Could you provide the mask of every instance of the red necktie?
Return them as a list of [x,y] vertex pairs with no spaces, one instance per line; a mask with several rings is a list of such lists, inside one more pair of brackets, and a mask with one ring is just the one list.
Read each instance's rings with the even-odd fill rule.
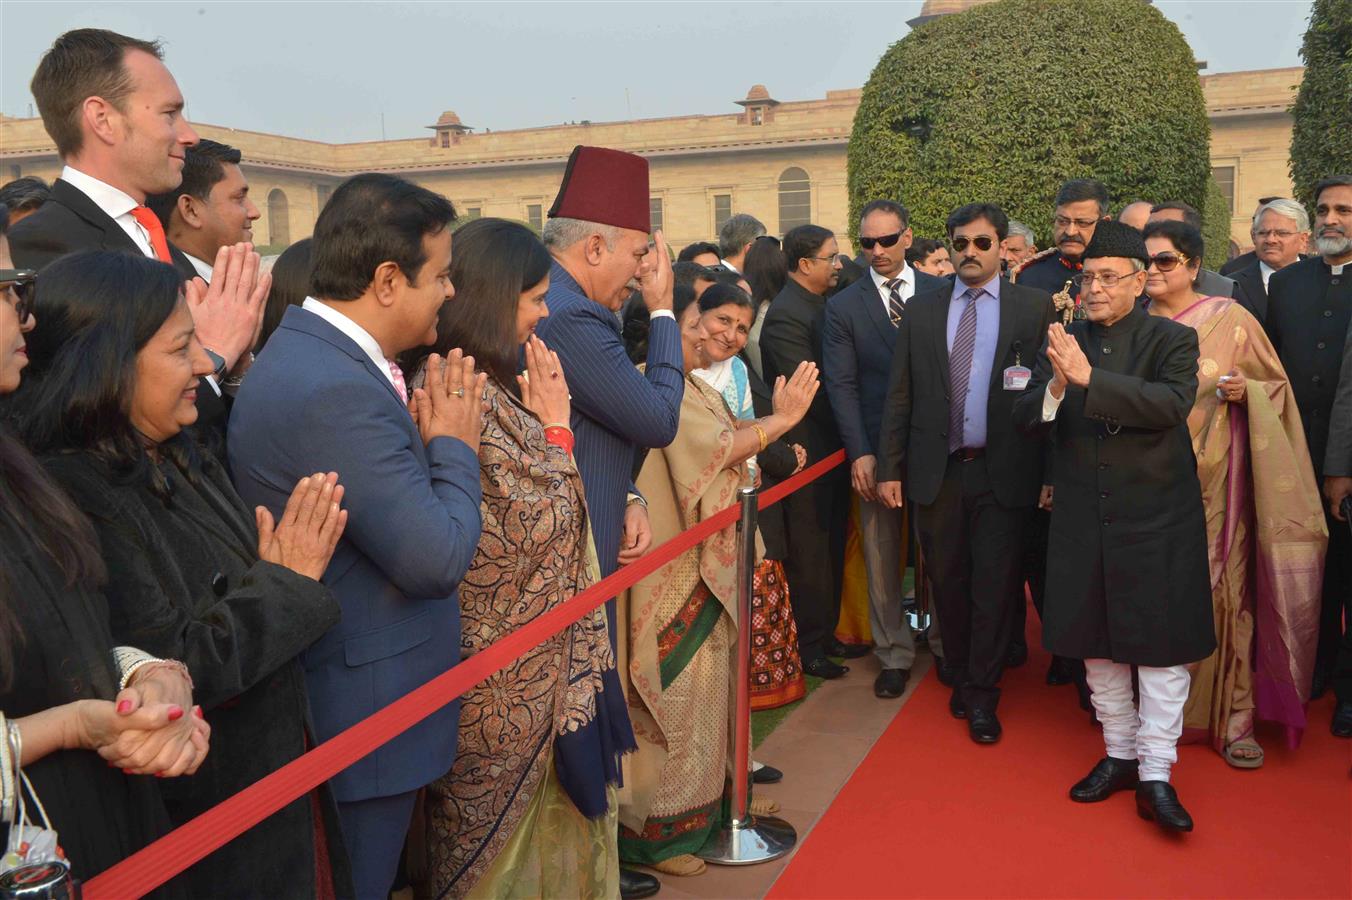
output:
[[148,233],[152,249],[156,258],[163,262],[172,264],[172,259],[166,237],[161,223],[155,213],[145,206],[136,206],[130,211],[134,218]]

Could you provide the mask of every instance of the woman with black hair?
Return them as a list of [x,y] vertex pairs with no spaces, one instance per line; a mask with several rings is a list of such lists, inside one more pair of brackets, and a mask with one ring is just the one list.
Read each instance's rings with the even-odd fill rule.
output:
[[744,260],[744,274],[756,309],[745,352],[748,362],[758,376],[763,376],[759,339],[764,320],[771,302],[783,288],[787,278],[787,262],[778,239],[768,235],[763,235],[754,241]]
[[[17,759],[51,821],[75,878],[85,881],[168,831],[170,823],[155,782],[142,775],[165,777],[193,774],[206,756],[210,729],[192,702],[191,683],[182,664],[113,645],[106,602],[98,589],[106,575],[91,525],[8,429],[0,424],[0,774],[12,770]],[[28,361],[27,340],[36,323],[30,307],[35,273],[14,269],[0,214],[0,395],[15,392]],[[23,788],[0,777],[0,848],[9,846],[7,819]],[[155,893],[162,897],[187,896],[186,884],[176,879]],[[28,793],[30,820],[40,820]]]
[[[162,793],[174,823],[181,824],[301,755],[313,744],[299,654],[339,619],[339,606],[319,581],[346,522],[335,474],[303,478],[276,524],[267,510],[245,508],[214,455],[200,451],[191,433],[198,380],[213,366],[194,333],[185,293],[200,289],[160,262],[121,253],[87,252],[62,257],[43,271],[34,296],[41,327],[29,335],[30,377],[15,398],[15,417],[24,439],[94,523],[108,575],[106,590],[114,636],[143,650],[185,662],[216,737],[214,751],[194,778],[163,783]],[[328,793],[316,792],[297,800],[188,870],[191,893],[200,897],[328,897],[350,895],[346,859]]]
[[311,290],[312,258],[312,239],[307,237],[291,244],[275,260],[270,271],[272,282],[264,309],[259,333],[254,349],[256,354],[261,352],[268,339],[280,324],[289,306],[301,306]]
[[[617,896],[619,875],[615,816],[621,754],[635,749],[602,606],[462,696],[456,758],[450,772],[427,787],[427,881],[419,890],[425,896]],[[551,259],[543,244],[524,225],[492,218],[475,220],[456,231],[450,276],[456,296],[441,308],[436,341],[404,361],[411,383],[420,382],[428,356],[460,348],[488,373],[480,446],[482,538],[460,589],[462,653],[467,658],[565,602],[595,580],[596,567],[581,478],[573,460],[569,394],[559,360],[533,332],[545,315]],[[524,348],[525,376],[518,375]]]

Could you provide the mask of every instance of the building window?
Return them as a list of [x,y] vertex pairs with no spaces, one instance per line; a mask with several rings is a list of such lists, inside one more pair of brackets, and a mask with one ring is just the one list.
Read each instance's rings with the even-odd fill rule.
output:
[[22,177],[22,173],[21,166],[17,164],[12,164],[10,167],[10,172],[11,180],[16,180]]
[[542,210],[542,204],[528,204],[526,208],[527,214],[527,219],[530,227],[538,233],[542,230],[543,223]]
[[449,148],[451,145],[451,135],[449,131],[443,131],[439,133],[440,147],[443,148]]
[[273,247],[284,247],[291,244],[289,224],[289,202],[284,192],[279,189],[273,189],[267,196],[267,207],[269,231],[269,245]]
[[801,225],[810,224],[811,220],[810,183],[808,175],[802,168],[792,167],[785,170],[779,177],[779,222],[781,234]]
[[1235,210],[1235,166],[1230,166],[1212,167],[1212,175],[1228,203],[1232,216]]
[[663,228],[663,202],[662,198],[650,198],[650,233],[655,233]]
[[729,194],[717,194],[713,196],[714,220],[714,232],[718,232],[722,227],[732,216],[732,196]]
[[750,125],[757,126],[764,124],[764,107],[752,107],[750,110]]
[[473,206],[471,207],[467,207],[465,213],[465,218],[471,221],[481,218],[482,212],[481,207],[477,206]]
[[332,185],[320,184],[316,186],[317,204],[317,208],[322,211],[329,199],[332,193]]

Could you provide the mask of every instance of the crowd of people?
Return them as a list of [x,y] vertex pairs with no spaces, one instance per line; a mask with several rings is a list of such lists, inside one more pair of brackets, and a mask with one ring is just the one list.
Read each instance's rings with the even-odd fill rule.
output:
[[[420,896],[650,896],[664,875],[698,875],[700,848],[723,823],[728,780],[779,781],[786,773],[760,762],[733,772],[729,723],[737,628],[752,631],[751,706],[768,710],[803,697],[807,677],[844,678],[848,659],[875,654],[879,700],[903,696],[919,651],[902,595],[908,559],[935,608],[926,639],[954,716],[977,744],[997,744],[1002,672],[1026,661],[1025,605],[1037,607],[1053,684],[1077,683],[1106,753],[1068,793],[1081,803],[1133,788],[1139,814],[1173,831],[1194,828],[1169,779],[1179,740],[1206,740],[1237,769],[1263,764],[1256,723],[1276,722],[1296,745],[1312,698],[1335,689],[1334,735],[1352,733],[1352,175],[1330,175],[1315,188],[1314,219],[1291,198],[1265,198],[1253,215],[1253,255],[1208,272],[1197,211],[1166,197],[1121,206],[1092,178],[1066,181],[1049,209],[1053,247],[987,201],[953,209],[940,238],[917,238],[903,204],[881,197],[862,206],[855,257],[828,228],[804,224],[777,238],[745,212],[675,255],[649,227],[648,162],[633,153],[577,146],[541,234],[506,219],[460,221],[451,200],[391,174],[357,174],[333,191],[310,236],[265,267],[250,243],[255,208],[237,149],[197,138],[157,43],[87,28],[62,35],[40,61],[31,89],[65,167],[51,187],[29,177],[0,187],[0,472],[0,770],[5,820],[38,797],[61,848],[24,829],[0,869],[58,853],[86,880],[731,504],[744,484],[772,486],[843,449],[848,460],[761,514],[750,623],[738,623],[735,526],[724,528],[159,888],[159,897],[382,897],[405,882]],[[869,643],[837,638],[846,568],[864,571]]]

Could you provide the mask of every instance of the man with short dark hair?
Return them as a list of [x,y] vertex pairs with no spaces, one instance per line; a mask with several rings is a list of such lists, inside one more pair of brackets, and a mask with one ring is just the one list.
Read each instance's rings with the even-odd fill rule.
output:
[[15,179],[0,187],[0,202],[8,211],[7,223],[10,227],[35,212],[46,202],[50,195],[50,187],[40,178],[29,176]]
[[[473,359],[452,351],[443,372],[439,356],[429,356],[427,381],[412,409],[395,358],[434,335],[439,310],[455,293],[449,279],[454,208],[447,199],[389,174],[362,174],[336,189],[314,226],[311,294],[300,307],[290,307],[239,392],[229,426],[229,461],[237,490],[251,507],[266,506],[278,517],[287,501],[285,486],[315,472],[341,472],[348,523],[323,580],[342,607],[342,620],[306,652],[305,668],[316,739],[327,740],[459,663],[460,657],[459,584],[473,558],[481,531],[478,451],[485,375],[475,375]],[[386,898],[394,878],[419,789],[448,772],[456,756],[459,701],[436,711],[331,779],[358,898]]]
[[[673,285],[690,287],[695,293],[697,299],[709,287],[716,283],[719,277],[715,269],[691,261],[679,262],[672,264]],[[728,270],[723,270],[736,277],[740,277]]]
[[1026,385],[1038,344],[1056,314],[1046,291],[1012,284],[1000,277],[1000,245],[1007,233],[1008,219],[995,204],[972,203],[952,211],[946,225],[956,280],[912,299],[900,321],[884,412],[878,470],[878,494],[894,510],[903,506],[902,481],[913,508],[942,629],[945,660],[956,677],[948,708],[955,718],[966,719],[970,738],[979,744],[998,741],[1003,730],[996,714],[1000,680],[1009,651],[1025,533],[1038,500],[1044,470],[1043,440],[1015,432],[1012,417],[1013,402]]
[[756,239],[767,234],[767,229],[759,220],[748,214],[740,213],[730,217],[719,230],[719,252],[725,267],[739,274],[743,273],[746,254]]
[[1079,292],[1072,280],[1080,268],[1080,262],[1084,249],[1092,238],[1096,225],[1108,214],[1109,196],[1106,186],[1094,179],[1074,179],[1063,183],[1056,196],[1053,223],[1053,245],[1008,271],[1010,281],[1056,294],[1066,289],[1073,298]]
[[692,262],[705,267],[715,267],[719,265],[721,260],[718,245],[710,242],[695,242],[684,247],[677,256],[677,262]]
[[[849,496],[848,477],[844,467],[838,467],[783,500],[788,554],[784,563],[798,635],[800,657],[806,674],[837,679],[849,670],[829,660],[828,654],[841,651],[833,632],[839,617]],[[804,360],[823,367],[823,331],[827,296],[836,283],[841,263],[836,235],[824,227],[808,224],[791,229],[782,239],[789,277],[767,312],[759,341],[766,383],[773,385],[778,376],[790,377]],[[840,450],[842,442],[826,391],[820,391],[804,419],[783,438],[806,448],[808,466]]]
[[[902,608],[901,560],[907,558],[902,512],[882,505],[877,492],[876,472],[880,430],[898,326],[913,295],[940,289],[945,280],[913,270],[904,259],[913,237],[907,209],[895,201],[879,199],[866,204],[861,211],[859,244],[871,264],[867,275],[831,297],[826,306],[823,336],[823,379],[850,465],[852,488],[859,498],[860,539],[867,575],[873,649],[882,669],[873,688],[879,698],[897,698],[904,692],[915,655],[915,642]],[[941,656],[941,644],[935,641],[935,654]]]
[[182,181],[176,190],[147,197],[146,203],[156,214],[163,226],[171,244],[183,250],[198,275],[209,284],[219,249],[243,242],[252,242],[252,223],[262,215],[249,196],[249,185],[240,168],[241,154],[237,149],[211,140],[203,139],[186,150]]
[[[1335,395],[1341,375],[1343,350],[1352,320],[1352,173],[1327,177],[1316,184],[1313,247],[1321,255],[1296,262],[1271,275],[1266,328],[1292,386],[1317,479],[1323,480]],[[1322,694],[1332,674],[1340,642],[1347,641],[1344,619],[1352,623],[1352,540],[1347,525],[1327,515],[1330,538],[1326,555],[1321,620],[1312,698]],[[1335,718],[1335,733],[1352,737],[1352,683],[1346,695],[1339,695],[1339,714]]]

